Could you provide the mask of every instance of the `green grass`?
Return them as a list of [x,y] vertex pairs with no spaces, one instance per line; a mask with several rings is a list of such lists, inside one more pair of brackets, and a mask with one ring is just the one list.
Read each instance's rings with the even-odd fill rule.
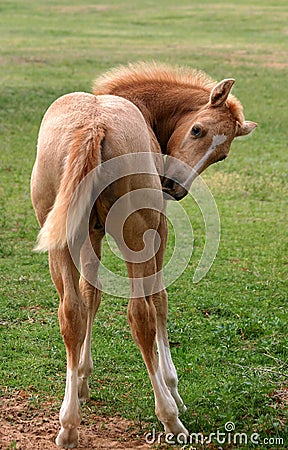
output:
[[[233,91],[243,103],[247,119],[259,121],[259,127],[250,139],[234,142],[230,158],[223,164],[210,167],[203,175],[218,204],[221,221],[221,244],[215,263],[206,277],[198,285],[191,282],[203,248],[203,225],[200,213],[191,201],[184,199],[183,204],[191,216],[195,237],[195,248],[192,260],[182,277],[169,287],[170,312],[168,325],[174,361],[178,370],[180,391],[188,407],[183,420],[189,431],[209,433],[223,428],[226,422],[233,421],[238,432],[257,432],[263,437],[282,437],[288,446],[287,427],[287,410],[276,394],[287,387],[287,101],[287,22],[288,10],[286,1],[201,1],[149,1],[119,2],[110,0],[99,4],[70,1],[15,1],[2,1],[0,8],[1,51],[0,58],[0,88],[1,228],[0,245],[1,267],[0,336],[1,349],[0,382],[4,395],[14,395],[20,390],[26,390],[32,400],[50,399],[59,403],[64,391],[65,353],[59,330],[57,316],[58,299],[50,279],[47,257],[32,252],[38,229],[30,201],[29,180],[34,160],[38,129],[44,112],[54,99],[67,92],[81,90],[90,91],[93,79],[105,70],[118,64],[141,59],[151,59],[203,69],[216,79],[233,77],[237,80]],[[126,300],[105,295],[95,324],[93,349],[95,371],[91,378],[92,398],[90,408],[103,414],[119,414],[162,430],[154,415],[153,395],[140,354],[132,341],[126,319]]]

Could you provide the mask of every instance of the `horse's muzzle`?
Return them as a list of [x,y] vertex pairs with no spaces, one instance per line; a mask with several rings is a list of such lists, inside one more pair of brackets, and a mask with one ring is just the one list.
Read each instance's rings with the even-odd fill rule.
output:
[[188,192],[180,183],[173,179],[164,176],[162,179],[162,187],[163,195],[166,200],[174,200],[178,201],[185,197],[186,196]]

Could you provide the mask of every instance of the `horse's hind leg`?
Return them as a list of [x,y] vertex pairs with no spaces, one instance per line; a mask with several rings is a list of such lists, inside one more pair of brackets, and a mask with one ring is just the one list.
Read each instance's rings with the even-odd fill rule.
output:
[[80,407],[78,397],[78,370],[80,351],[85,335],[87,315],[86,306],[79,291],[79,275],[77,269],[74,265],[67,247],[62,250],[49,251],[49,259],[51,275],[60,297],[60,303],[58,313],[61,333],[66,347],[67,363],[67,372],[65,394],[60,413],[60,418],[61,429],[56,440],[57,445],[66,448],[75,448],[78,444],[78,434],[77,427],[79,426],[81,418],[80,413]]
[[[91,343],[93,322],[101,301],[101,288],[100,281],[98,277],[99,264],[101,255],[101,241],[104,233],[100,230],[92,230],[90,233],[90,238],[86,241],[81,250],[81,267],[80,290],[87,306],[87,325],[85,338],[81,349],[78,376],[78,393],[80,402],[89,400],[90,396],[89,391],[88,379],[93,369],[93,362],[91,352]],[[90,245],[91,241],[92,248]]]

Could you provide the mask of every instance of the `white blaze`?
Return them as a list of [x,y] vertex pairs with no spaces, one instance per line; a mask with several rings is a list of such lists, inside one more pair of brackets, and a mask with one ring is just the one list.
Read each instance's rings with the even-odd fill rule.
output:
[[203,166],[209,157],[213,152],[217,146],[222,144],[227,140],[227,136],[223,134],[219,135],[217,135],[213,136],[212,142],[210,146],[204,155],[198,162],[194,167],[191,172],[191,173],[187,179],[184,186],[189,186],[189,185],[197,175],[200,170]]

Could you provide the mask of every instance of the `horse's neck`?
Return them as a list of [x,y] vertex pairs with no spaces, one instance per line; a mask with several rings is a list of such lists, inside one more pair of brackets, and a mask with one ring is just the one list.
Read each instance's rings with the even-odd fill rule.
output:
[[[191,116],[191,113],[195,112],[208,102],[209,94],[205,91],[186,86],[163,86],[159,90],[159,86],[151,84],[148,86],[138,86],[129,90],[124,96],[134,103],[141,111],[148,125],[153,131],[161,147],[162,153],[166,153],[167,144],[171,136],[181,121],[183,121],[187,115]],[[116,95],[122,95],[120,93]]]

